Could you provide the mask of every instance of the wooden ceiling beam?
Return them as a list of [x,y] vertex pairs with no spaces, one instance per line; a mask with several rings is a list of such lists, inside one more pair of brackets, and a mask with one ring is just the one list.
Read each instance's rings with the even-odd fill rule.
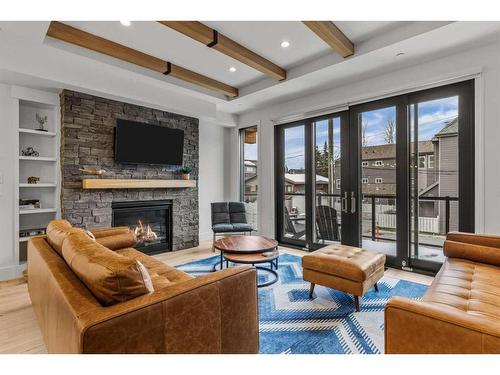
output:
[[236,60],[253,68],[275,79],[280,80],[286,79],[286,71],[282,68],[217,31],[197,21],[157,21],[160,23],[185,35]]
[[169,75],[187,82],[221,93],[230,97],[234,97],[238,96],[238,89],[213,79],[158,58],[141,52],[120,44],[78,29],[60,22],[52,21],[47,32],[47,36],[69,43],[97,52],[161,73],[165,75]]
[[305,25],[319,37],[334,49],[338,53],[344,58],[350,56],[354,54],[354,45],[333,22],[329,21],[302,21]]

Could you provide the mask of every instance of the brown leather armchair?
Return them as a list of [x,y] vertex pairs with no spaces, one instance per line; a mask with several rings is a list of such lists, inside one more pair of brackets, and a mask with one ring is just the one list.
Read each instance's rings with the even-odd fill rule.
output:
[[[131,248],[115,249],[117,253],[139,260],[152,275],[155,291],[108,307],[102,306],[99,302],[44,237],[30,239],[28,246],[28,287],[33,306],[47,349],[50,353],[258,353],[258,326],[256,272],[253,267],[236,267],[195,278]],[[97,241],[107,238],[104,242],[112,243],[109,238],[123,234],[123,229],[93,231]]]
[[444,247],[444,253],[447,258],[432,284],[420,301],[397,297],[392,298],[385,307],[385,352],[390,354],[397,353],[434,353],[438,354],[449,353],[500,353],[500,236],[483,235],[454,232],[448,234]]

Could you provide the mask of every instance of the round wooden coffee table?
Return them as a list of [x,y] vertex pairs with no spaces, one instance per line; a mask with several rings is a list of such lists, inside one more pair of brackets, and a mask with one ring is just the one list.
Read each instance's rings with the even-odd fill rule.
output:
[[[220,259],[220,269],[222,269],[225,261],[227,268],[229,262],[240,264],[251,264],[260,270],[265,271],[275,276],[270,280],[258,285],[258,287],[264,287],[275,283],[278,279],[278,273],[274,270],[278,270],[278,261],[279,257],[278,242],[265,236],[232,236],[220,239],[214,242],[214,247],[221,252]],[[270,268],[255,265],[259,264],[264,264],[269,262]],[[215,271],[216,265],[213,266]]]

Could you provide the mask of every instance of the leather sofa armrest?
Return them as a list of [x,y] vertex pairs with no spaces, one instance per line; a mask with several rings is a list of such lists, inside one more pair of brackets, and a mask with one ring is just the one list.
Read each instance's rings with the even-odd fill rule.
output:
[[96,239],[108,236],[112,236],[121,234],[125,234],[130,233],[130,231],[128,227],[124,226],[120,227],[110,227],[94,228],[89,231],[94,235]]
[[116,305],[87,312],[79,318],[82,326],[81,340],[83,353],[256,353],[258,349],[258,324],[256,270],[252,267],[234,267],[173,285],[143,296]]
[[459,242],[475,245],[491,247],[498,248],[500,249],[500,236],[496,235],[481,234],[461,232],[449,232],[446,239],[450,241]]
[[465,259],[481,263],[492,264],[490,265],[500,266],[500,248],[468,243],[446,240],[443,247],[443,251],[444,255],[450,258],[456,258]]
[[390,354],[425,354],[429,353],[438,354],[467,353],[500,353],[500,322],[493,319],[487,319],[472,315],[464,311],[441,304],[412,300],[400,297],[393,297],[387,304],[385,308],[385,353]]
[[133,247],[137,244],[137,239],[134,233],[130,232],[96,238],[96,242],[104,246],[109,249],[114,250]]

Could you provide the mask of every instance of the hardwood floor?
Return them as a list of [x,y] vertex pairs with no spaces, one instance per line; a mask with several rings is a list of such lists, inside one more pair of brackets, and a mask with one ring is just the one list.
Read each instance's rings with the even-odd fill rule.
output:
[[[27,285],[22,278],[5,282],[0,282],[0,354],[13,353],[46,353],[40,331],[34,315],[27,289]],[[211,241],[203,241],[198,247],[159,255],[156,258],[170,265],[174,266],[216,255],[212,252],[211,245]],[[388,269],[385,274],[387,276],[429,285],[432,281],[432,277],[407,272],[393,269]],[[279,251],[299,256],[305,255],[304,251],[282,247],[281,246]]]

